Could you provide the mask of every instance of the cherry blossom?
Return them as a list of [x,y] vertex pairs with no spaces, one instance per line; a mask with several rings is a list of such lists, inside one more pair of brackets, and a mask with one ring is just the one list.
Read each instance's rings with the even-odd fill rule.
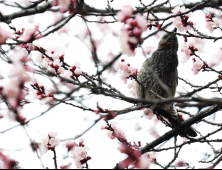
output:
[[48,134],[51,138],[55,138],[58,134],[58,132],[54,131],[50,131]]
[[2,28],[0,24],[0,45],[4,44],[7,40],[8,39],[12,37],[12,33]]
[[203,46],[200,44],[194,45],[194,43],[192,42],[184,42],[181,47],[181,51],[184,52],[184,53],[186,57],[187,58],[188,58],[193,55],[194,55],[195,51],[196,52],[202,53],[203,51]]
[[204,64],[203,61],[202,61],[198,58],[193,58],[194,61],[192,70],[195,75],[198,74],[198,73]]
[[212,7],[209,11],[210,14],[209,15],[205,15],[206,24],[206,28],[210,31],[211,34],[215,29],[220,28],[220,27],[222,24],[222,18],[220,17],[221,15],[219,11],[218,14],[216,14],[217,10],[213,8]]
[[136,168],[141,169],[149,169],[151,163],[150,160],[149,156],[147,154],[143,154],[135,165]]
[[82,169],[84,165],[87,161],[91,159],[91,157],[90,156],[86,156],[88,155],[87,153],[89,150],[89,148],[83,145],[84,140],[82,139],[80,139],[79,145],[75,146],[72,150],[71,153],[77,168],[80,169]]
[[42,137],[41,143],[41,147],[40,149],[42,154],[46,154],[48,150],[50,150],[54,151],[56,149],[54,148],[60,145],[60,140],[59,138],[55,138],[56,135],[57,137],[58,132],[52,131],[50,132],[49,133],[49,134]]
[[126,64],[124,59],[122,59],[121,62],[118,62],[115,67],[116,70],[122,74],[127,78],[129,78],[131,76],[136,76],[138,71],[137,69],[132,67],[132,66],[129,65],[131,64]]
[[[185,14],[181,16],[174,17],[173,20],[173,24],[179,31],[184,32],[182,31],[187,31],[192,29],[192,25],[193,26],[197,25],[193,22],[192,21],[188,21],[191,16],[192,16],[192,13],[190,12],[187,14]],[[183,6],[181,7],[177,6],[172,10],[173,14],[177,14],[182,13],[189,11],[189,9],[187,9]]]
[[122,10],[119,12],[118,12],[117,16],[121,22],[122,21],[123,21],[125,25],[121,28],[121,32],[120,37],[122,51],[123,53],[128,55],[129,56],[135,56],[135,50],[138,44],[142,44],[143,42],[143,40],[141,36],[143,32],[147,30],[147,22],[143,16],[139,14],[137,14],[135,15],[135,19],[131,18],[132,13],[133,11],[131,7],[129,6],[124,6]]
[[18,37],[21,41],[26,42],[31,42],[37,39],[42,38],[42,35],[39,30],[39,25],[35,25],[37,26],[34,26],[34,28],[23,29],[21,36]]
[[105,127],[103,126],[100,128],[103,130],[109,130],[109,132],[107,134],[108,137],[113,140],[114,139],[116,138],[121,139],[126,139],[125,132],[120,129],[119,129],[116,127],[117,123],[115,122],[111,122],[110,125],[110,127],[106,126]]
[[68,141],[67,141],[65,145],[68,150],[69,151],[71,151],[75,146],[79,146],[76,144],[77,143],[71,140],[70,140]]
[[131,6],[127,5],[128,6],[123,6],[122,10],[117,13],[117,17],[120,21],[124,21],[128,18],[132,16],[133,12],[133,8]]

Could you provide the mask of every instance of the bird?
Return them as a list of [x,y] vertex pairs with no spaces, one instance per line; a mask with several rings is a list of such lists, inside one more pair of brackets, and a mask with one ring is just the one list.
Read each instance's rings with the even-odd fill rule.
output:
[[[164,35],[159,42],[157,50],[152,53],[151,57],[147,58],[143,63],[141,67],[137,76],[137,81],[135,86],[135,90],[137,98],[144,99],[152,99],[165,98],[174,97],[176,92],[176,88],[178,84],[178,69],[177,71],[178,63],[178,54],[177,56],[178,48],[178,40],[175,33],[177,30],[176,28],[171,32],[169,32]],[[175,120],[180,123],[184,121],[181,117],[177,112],[173,103],[164,104],[158,105],[161,109],[166,110],[173,118]],[[182,137],[195,137],[198,135],[192,127],[188,127],[178,134]],[[173,128],[177,126],[174,121],[168,119]]]

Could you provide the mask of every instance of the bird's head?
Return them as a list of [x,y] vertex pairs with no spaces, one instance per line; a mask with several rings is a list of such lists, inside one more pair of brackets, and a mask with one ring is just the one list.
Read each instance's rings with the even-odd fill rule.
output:
[[159,43],[159,45],[158,49],[163,49],[168,50],[173,52],[177,52],[178,50],[178,40],[175,33],[177,31],[176,27],[171,33],[168,33],[164,35],[161,39]]

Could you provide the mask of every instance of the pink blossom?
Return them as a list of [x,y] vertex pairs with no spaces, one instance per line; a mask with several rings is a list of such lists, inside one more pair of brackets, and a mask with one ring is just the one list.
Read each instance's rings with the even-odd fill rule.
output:
[[48,56],[52,57],[53,60],[59,59],[60,57],[64,55],[64,48],[56,46],[49,46],[51,47],[47,48],[46,53]]
[[42,64],[43,60],[42,55],[40,52],[36,51],[34,52],[31,53],[31,54],[34,59],[35,62],[41,64]]
[[61,66],[62,65],[62,61],[61,63],[60,59],[56,59],[53,61],[53,65],[55,68]]
[[44,136],[43,136],[41,141],[41,145],[47,145],[49,141],[49,137],[46,135]]
[[133,74],[133,70],[134,72],[133,67],[129,66],[128,66],[126,70],[123,71],[124,76],[128,77]]
[[129,147],[125,144],[121,142],[118,142],[119,146],[117,149],[122,153],[127,153],[129,151]]
[[59,67],[58,72],[60,74],[64,74],[65,70],[63,67]]
[[172,10],[173,14],[178,14],[180,11],[180,6],[177,6]]
[[84,138],[80,138],[79,141],[80,143],[84,143]]
[[75,161],[80,161],[86,158],[87,157],[87,153],[89,150],[89,148],[85,146],[83,147],[76,146],[72,151],[72,157],[73,157]]
[[110,124],[113,129],[115,130],[116,128],[117,122],[112,121]]
[[133,13],[133,8],[131,6],[127,5],[122,7],[124,8],[123,9],[117,13],[117,16],[118,20],[123,21],[127,18],[131,17]]
[[[187,21],[190,19],[188,18],[192,16],[192,15],[191,11],[190,13],[182,15],[183,16],[178,16],[173,18],[173,25],[180,31],[187,31],[192,29],[193,28],[189,25],[191,25],[195,27],[196,23],[195,23],[191,21]],[[176,7],[171,11],[175,14],[187,12],[190,9],[186,9],[184,6],[180,7],[178,6]]]
[[54,131],[50,131],[48,134],[51,138],[55,138],[58,134],[58,132]]
[[23,42],[27,42],[32,41],[36,39],[40,38],[43,36],[38,32],[39,30],[38,31],[39,27],[38,25],[33,28],[29,28],[25,30],[24,34],[20,37]]
[[70,151],[76,146],[78,146],[74,141],[70,140],[68,141],[67,141],[65,145],[68,150],[69,151]]
[[110,130],[107,134],[107,135],[111,140],[115,139],[115,137],[111,131]]
[[9,72],[10,77],[11,76],[15,76],[22,77],[24,76],[25,72],[26,71],[24,66],[23,65],[18,63],[19,64],[14,64],[14,65],[10,71]]
[[65,70],[63,74],[61,74],[61,77],[68,79],[70,79],[70,77],[74,74],[69,70]]
[[17,61],[21,61],[27,57],[29,56],[27,55],[29,55],[27,50],[23,48],[19,49],[15,49],[13,52],[12,58],[16,60]]
[[80,76],[82,73],[81,69],[80,68],[76,68],[74,72],[76,76]]
[[184,52],[187,57],[189,57],[193,55],[195,51],[196,52],[202,53],[203,51],[203,46],[200,44],[194,45],[194,43],[192,42],[184,42],[184,44],[182,44],[181,51]]
[[40,149],[42,154],[46,154],[48,150],[48,146],[47,145],[43,145],[43,147],[42,145]]
[[4,90],[7,95],[7,97],[14,98],[16,98],[19,94],[20,90],[19,86],[19,82],[17,78],[14,78],[10,79],[10,80],[8,84],[4,89]]
[[49,147],[53,148],[60,145],[60,139],[58,138],[53,138],[49,140],[49,144],[52,145]]
[[105,125],[101,125],[101,130],[105,130],[106,128],[106,126]]
[[137,24],[140,29],[142,29],[142,31],[146,31],[147,29],[147,24],[146,26],[147,21],[145,19],[141,14],[137,14],[135,17]]
[[12,33],[2,28],[0,24],[0,45],[4,44],[7,40],[7,39],[12,37]]
[[142,109],[144,113],[145,114],[147,119],[151,120],[153,118],[154,114],[152,110],[148,108],[144,108]]
[[216,9],[214,8],[212,8],[209,10],[210,14],[214,15],[216,11]]
[[195,58],[195,61],[194,61],[192,70],[195,75],[198,74],[198,73],[202,67],[204,63],[203,64],[203,60],[202,62],[199,58]]
[[222,26],[222,19],[218,18],[216,18],[213,23],[216,27],[220,27],[221,24]]
[[181,32],[185,31],[184,30],[183,23],[182,25],[181,19],[178,15],[177,17],[173,18],[173,25]]
[[149,169],[149,167],[151,163],[148,155],[147,154],[143,154],[135,165],[136,168],[141,169]]
[[42,66],[43,68],[47,68],[49,64],[50,61],[51,63],[50,59],[46,58],[45,57],[42,61]]
[[150,152],[149,154],[148,152],[149,159],[150,157],[151,162],[155,162],[156,161],[157,153],[155,152]]
[[206,24],[206,28],[210,31],[211,34],[214,30],[214,26],[213,28],[214,25],[213,22],[207,22]]
[[126,63],[124,62],[118,62],[115,66],[115,70],[116,70],[119,71],[117,70],[125,71],[128,67]]
[[[177,6],[172,10],[173,14],[184,13],[188,11],[190,9],[186,9],[185,6],[179,7],[181,6]],[[192,14],[192,12],[187,13],[189,14],[185,14],[185,15],[190,17]]]
[[122,27],[121,32],[120,38],[121,44],[121,48],[123,53],[128,55],[129,56],[135,56],[135,52],[134,51],[130,46],[128,42],[133,43],[135,43],[136,45],[137,41],[136,39],[132,37],[130,39],[129,34],[126,28],[124,27]]

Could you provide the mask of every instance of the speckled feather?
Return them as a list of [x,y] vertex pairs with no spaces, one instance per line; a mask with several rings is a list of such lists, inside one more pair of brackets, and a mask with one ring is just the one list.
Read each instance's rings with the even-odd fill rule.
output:
[[[138,81],[151,90],[159,95],[164,98],[169,98],[168,94],[170,93],[172,98],[176,92],[176,88],[178,84],[178,73],[177,69],[178,63],[178,58],[177,54],[178,48],[178,42],[177,37],[173,34],[165,34],[162,38],[159,43],[158,49],[154,52],[153,52],[152,56],[144,61],[137,77]],[[137,83],[136,86],[136,94],[138,98],[144,98],[149,99],[158,98],[157,96],[146,90],[142,86]],[[161,108],[169,112],[177,121],[182,122],[183,120],[178,114],[175,109],[172,103],[160,105]],[[184,137],[187,135],[192,137],[196,137],[196,133],[191,127],[184,130],[186,131],[179,134]],[[162,82],[169,88],[169,93],[163,88],[155,77],[153,77],[153,71],[157,75]],[[171,123],[174,127],[175,126],[172,121]]]

